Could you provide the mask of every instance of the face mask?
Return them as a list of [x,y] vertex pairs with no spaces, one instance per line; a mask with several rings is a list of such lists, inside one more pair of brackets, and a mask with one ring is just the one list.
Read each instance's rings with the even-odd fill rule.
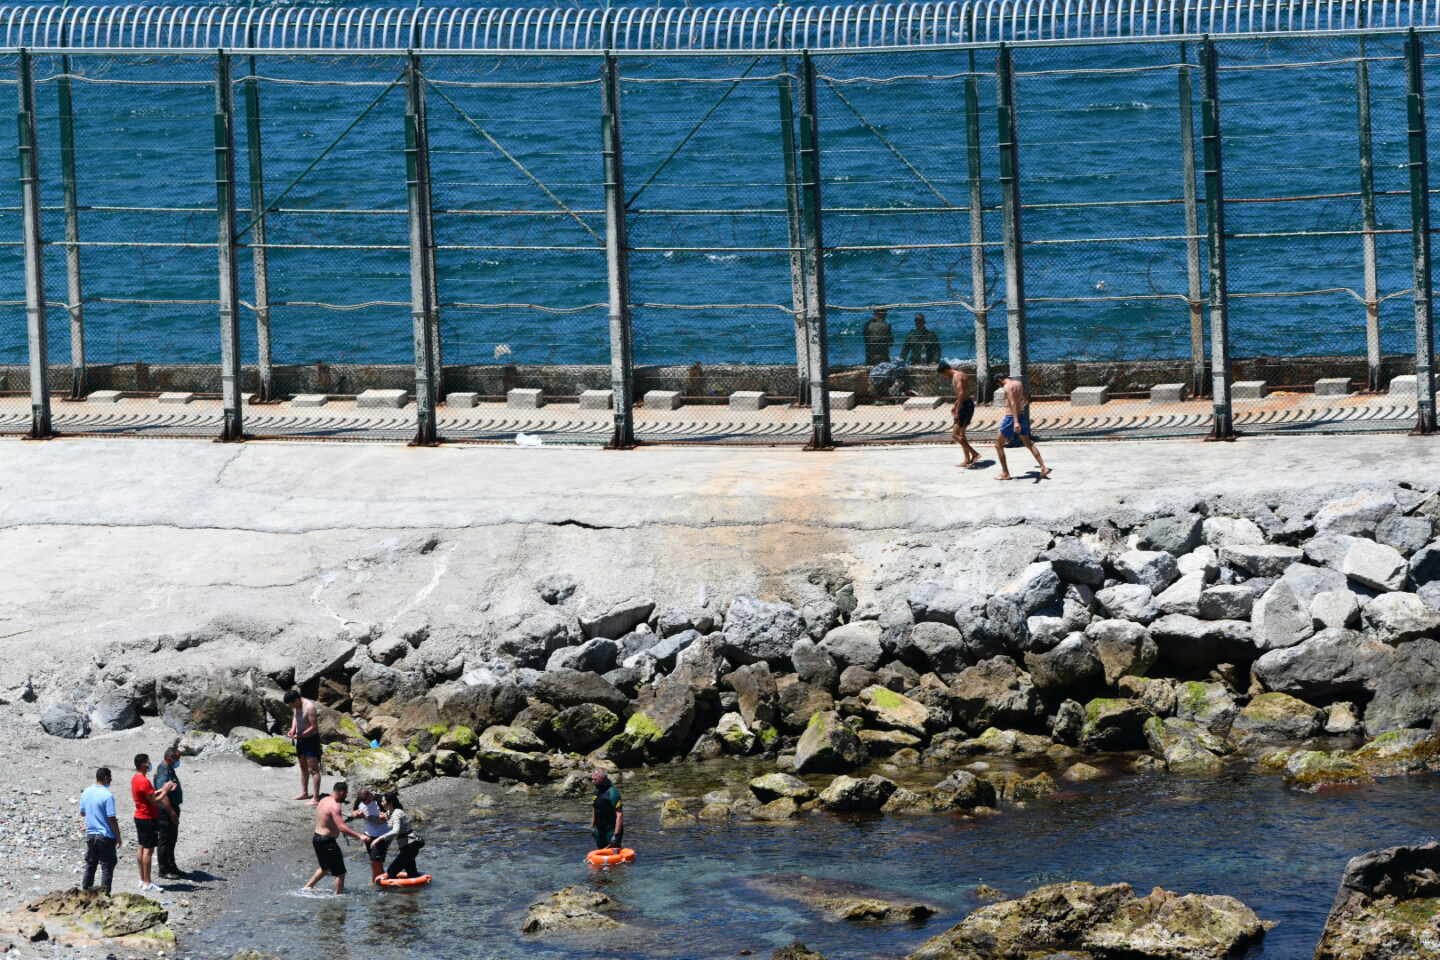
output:
[[172,770],[179,769],[181,765],[181,763],[178,759],[171,764]]

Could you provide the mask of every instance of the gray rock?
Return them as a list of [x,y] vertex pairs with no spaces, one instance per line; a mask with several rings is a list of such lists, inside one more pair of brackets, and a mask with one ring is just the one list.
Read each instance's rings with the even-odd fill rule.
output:
[[86,712],[74,703],[53,703],[43,710],[40,717],[40,726],[49,735],[65,739],[81,739],[87,737],[90,731],[90,721]]
[[1060,704],[1051,723],[1050,732],[1051,737],[1055,742],[1071,746],[1077,746],[1085,720],[1085,708],[1079,701],[1068,699]]
[[619,648],[613,639],[597,638],[585,642],[579,646],[563,648],[554,652],[546,662],[546,671],[571,670],[603,674],[615,667]]
[[1042,555],[1041,559],[1050,562],[1057,575],[1066,582],[1095,587],[1102,586],[1104,579],[1104,570],[1098,558],[1079,538],[1067,537],[1057,541],[1053,547]]
[[368,647],[370,658],[384,665],[391,665],[409,654],[413,648],[402,636],[384,636],[372,642]]
[[844,697],[854,696],[864,689],[878,683],[878,674],[874,671],[858,665],[844,668],[837,682],[837,692],[839,696]]
[[1317,630],[1332,628],[1347,628],[1357,626],[1360,620],[1360,604],[1356,595],[1347,589],[1328,591],[1316,594],[1310,605],[1310,614]]
[[813,772],[844,772],[859,766],[868,759],[868,754],[863,744],[853,730],[833,710],[814,714],[802,734],[796,748],[794,771],[798,774]]
[[1307,541],[1303,546],[1304,558],[1311,563],[1339,571],[1351,545],[1357,538],[1342,534],[1322,534]]
[[1202,536],[1204,543],[1218,550],[1230,546],[1263,544],[1265,540],[1263,533],[1253,521],[1247,518],[1217,517],[1206,517],[1202,523]]
[[962,584],[985,595],[998,590],[1014,579],[1051,544],[1052,536],[1049,531],[1025,525],[968,529],[963,537],[956,537],[945,558],[943,582]]
[[1343,573],[1333,568],[1317,566],[1302,562],[1291,565],[1280,578],[1292,591],[1300,604],[1307,607],[1316,595],[1322,592],[1343,590],[1348,589],[1347,580]]
[[997,594],[997,598],[1003,598],[1012,602],[1024,616],[1028,616],[1058,601],[1062,593],[1062,586],[1053,566],[1049,561],[1040,561],[1028,565]]
[[1119,584],[1099,590],[1095,595],[1096,604],[1109,618],[1130,620],[1142,624],[1147,624],[1159,617],[1160,612],[1152,591],[1148,586],[1137,584]]
[[640,598],[627,598],[614,603],[588,602],[581,607],[578,617],[582,634],[586,639],[598,638],[618,639],[648,620],[655,607],[654,600]]
[[1410,575],[1413,581],[1418,584],[1423,584],[1440,581],[1440,539],[1429,544],[1415,553],[1410,562]]
[[1286,580],[1282,578],[1274,583],[1266,593],[1254,603],[1251,619],[1252,641],[1258,650],[1265,651],[1292,646],[1311,636],[1314,631],[1313,621],[1306,603],[1302,605]]
[[1237,715],[1231,727],[1232,735],[1238,739],[1257,742],[1299,741],[1322,732],[1326,718],[1326,712],[1286,693],[1270,692],[1255,696]]
[[673,669],[679,655],[690,646],[701,638],[701,634],[694,630],[687,630],[661,638],[643,651],[656,661],[660,668],[666,670]]
[[293,685],[297,687],[310,686],[323,677],[338,677],[342,669],[352,658],[359,647],[357,643],[344,639],[333,639],[303,646],[302,652],[295,654]]
[[635,734],[644,741],[644,752],[651,761],[667,759],[683,750],[694,729],[697,713],[697,702],[693,689],[684,682],[671,678],[667,678],[654,686],[643,691],[636,703],[636,709],[621,736]]
[[1393,667],[1382,675],[1376,685],[1374,697],[1366,707],[1364,717],[1366,735],[1373,737],[1390,731],[1408,728],[1432,728],[1440,717],[1440,642],[1430,639],[1421,639],[1400,645],[1395,651]]
[[787,731],[793,733],[802,733],[812,717],[817,713],[834,710],[834,700],[830,693],[825,690],[802,681],[795,681],[790,683],[777,682],[780,717],[780,725]]
[[1025,666],[1037,688],[1044,690],[1057,690],[1076,691],[1097,685],[1104,675],[1101,663],[1092,644],[1080,633],[1073,633],[1047,653],[1025,653]]
[[1206,584],[1215,581],[1220,566],[1218,554],[1213,547],[1203,544],[1177,559],[1177,567],[1182,577],[1194,573],[1203,573]]
[[722,646],[724,654],[738,663],[750,663],[763,660],[774,666],[787,663],[794,643],[807,637],[807,630],[798,612],[788,604],[769,602],[741,596],[732,601],[726,615]]
[[1202,593],[1198,605],[1198,617],[1208,620],[1248,620],[1251,616],[1255,600],[1269,588],[1271,580],[1256,579],[1237,584],[1222,584],[1206,588]]
[[1155,593],[1162,591],[1177,579],[1179,574],[1175,558],[1171,554],[1161,551],[1130,550],[1123,553],[1114,559],[1113,564],[1120,577],[1129,583],[1146,585]]
[[1375,535],[1379,523],[1399,508],[1393,495],[1387,491],[1370,490],[1324,504],[1314,517],[1314,527],[1319,534],[1327,533],[1369,537]]
[[1241,570],[1252,576],[1275,578],[1282,575],[1289,566],[1300,559],[1303,555],[1302,551],[1296,548],[1287,546],[1258,544],[1259,545],[1234,545],[1223,547],[1220,552],[1222,562]]
[[1164,759],[1167,769],[1174,773],[1216,773],[1223,767],[1222,754],[1229,752],[1229,744],[1201,724],[1173,717],[1164,719],[1154,717],[1145,722],[1144,731],[1149,748]]
[[[623,663],[627,659],[637,654],[649,651],[661,641],[661,635],[643,627],[633,631],[615,641],[617,645],[617,660]],[[688,633],[695,634],[695,630]]]
[[939,673],[955,673],[978,661],[974,646],[966,641],[959,629],[939,623],[927,622],[915,625],[910,635],[910,645],[924,657],[924,666]]
[[968,810],[980,807],[994,807],[998,801],[994,785],[965,770],[958,770],[953,772],[933,788],[931,794],[937,810],[950,810],[957,809]]
[[1268,691],[1285,693],[1304,699],[1331,699],[1338,696],[1373,692],[1383,676],[1393,667],[1395,649],[1382,642],[1345,629],[1326,629],[1297,645],[1267,652],[1253,664],[1253,674]]
[[556,611],[545,610],[527,617],[514,629],[501,638],[497,645],[497,652],[515,658],[520,665],[534,667],[543,666],[554,651],[580,641],[579,625],[575,620]]
[[1239,707],[1230,691],[1221,683],[1213,682],[1189,681],[1180,684],[1176,691],[1175,716],[1181,720],[1192,721],[1221,736],[1226,735],[1239,711]]
[[1418,589],[1417,594],[1421,600],[1429,609],[1440,612],[1440,581],[1433,581],[1422,586]]
[[724,639],[722,634],[714,634],[694,641],[677,655],[675,667],[669,676],[687,684],[696,691],[718,691],[720,677],[731,670],[733,666],[724,653]]
[[955,624],[957,612],[970,604],[969,595],[933,581],[927,581],[917,585],[907,596],[907,603],[912,616],[912,623],[931,622]]
[[1377,637],[1390,643],[1400,643],[1423,637],[1440,635],[1440,614],[1425,604],[1418,595],[1413,593],[1396,592],[1381,594],[1366,600],[1362,606],[1362,617],[1365,624]]
[[1431,539],[1434,533],[1433,522],[1427,517],[1392,515],[1382,520],[1377,527],[1375,537],[1378,542],[1391,547],[1408,556],[1423,548]]
[[628,700],[623,693],[599,676],[593,673],[562,669],[543,673],[536,679],[531,691],[536,698],[561,710],[584,703],[596,703],[609,709],[618,715],[624,715],[629,705]]
[[95,730],[114,731],[129,729],[143,725],[139,710],[144,699],[132,690],[122,688],[109,691],[98,700],[89,712],[90,727]]
[[994,657],[961,671],[950,687],[951,710],[956,723],[976,734],[991,725],[1001,728],[1025,728],[1037,724],[1044,716],[1043,703],[1029,675],[1020,669],[1014,661],[1006,657]]
[[578,584],[574,577],[567,574],[551,574],[542,578],[535,583],[535,589],[545,603],[553,605],[564,603],[572,597],[578,588]]
[[1406,559],[1394,548],[1365,539],[1357,539],[1352,542],[1340,569],[1350,580],[1377,590],[1388,591],[1403,590],[1407,583],[1409,570]]
[[1138,624],[1118,619],[1093,621],[1086,629],[1086,635],[1093,644],[1107,684],[1114,685],[1123,675],[1142,675],[1148,672],[1158,657],[1158,649],[1148,630]]
[[622,723],[614,712],[597,704],[584,703],[562,710],[549,720],[548,729],[560,744],[571,750],[584,753],[598,746],[619,730]]
[[641,685],[651,682],[656,675],[656,671],[652,670],[648,673],[640,666],[629,667],[621,666],[606,672],[602,675],[605,680],[628,697],[633,698]]
[[1023,650],[1027,655],[1032,652],[1039,653],[1052,649],[1074,630],[1069,621],[1064,616],[1036,615],[1026,618],[1026,641]]
[[1202,518],[1192,514],[1171,517],[1161,517],[1151,521],[1137,532],[1137,546],[1142,550],[1165,551],[1176,557],[1189,553],[1202,543]]
[[1359,733],[1364,729],[1357,709],[1353,703],[1347,702],[1337,702],[1329,705],[1326,709],[1326,720],[1324,728],[1324,733],[1332,735],[1351,735]]
[[801,619],[805,623],[807,634],[811,639],[818,640],[840,625],[843,619],[843,609],[832,599],[827,597],[805,601],[800,610]]
[[1089,751],[1110,751],[1143,749],[1146,745],[1144,725],[1152,716],[1148,709],[1138,701],[1120,698],[1104,698],[1089,701],[1085,709],[1085,722],[1080,735],[1080,748]]
[[1205,574],[1201,571],[1182,576],[1157,596],[1155,601],[1163,615],[1175,613],[1196,616],[1200,615],[1200,599],[1205,587]]
[[874,670],[882,661],[883,652],[880,640],[882,628],[877,621],[857,621],[829,631],[819,643],[820,649],[831,656],[841,666],[859,666]]
[[876,775],[861,779],[843,775],[837,777],[819,794],[818,801],[825,809],[837,812],[871,812],[879,810],[897,789],[897,784],[886,778]]
[[712,633],[717,625],[717,619],[713,611],[704,608],[686,609],[670,609],[661,613],[656,622],[656,632],[661,637],[667,637],[689,631],[694,631],[702,635]]
[[1251,627],[1248,622],[1233,620],[1205,621],[1182,615],[1167,615],[1149,624],[1150,633],[1156,644],[1161,658],[1182,669],[1209,669],[1222,662],[1233,660],[1236,651],[1253,652]]
[[840,668],[829,654],[808,640],[800,640],[791,649],[791,661],[801,681],[819,689],[827,691],[834,691],[840,672]]
[[775,724],[778,718],[778,704],[777,685],[768,665],[762,661],[741,667],[722,678],[737,695],[737,710],[750,729],[757,731]]

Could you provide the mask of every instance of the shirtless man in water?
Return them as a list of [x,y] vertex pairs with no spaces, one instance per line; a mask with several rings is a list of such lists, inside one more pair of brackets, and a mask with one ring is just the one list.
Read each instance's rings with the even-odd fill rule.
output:
[[995,443],[1001,470],[996,479],[1011,480],[1004,451],[1006,445],[1019,441],[1028,449],[1040,468],[1039,476],[1046,479],[1051,471],[1045,464],[1030,434],[1030,426],[1028,414],[1029,400],[1021,381],[1010,377],[1003,377],[1002,384],[1006,412],[1002,420]]
[[340,834],[368,843],[365,838],[345,824],[343,805],[348,793],[347,783],[338,782],[333,785],[332,794],[320,800],[317,805],[312,842],[318,865],[317,869],[308,882],[304,885],[304,889],[312,889],[327,872],[334,876],[334,890],[337,895],[343,894],[346,870],[343,854],[339,845]]
[[971,393],[970,378],[965,370],[952,367],[943,361],[936,366],[937,373],[951,380],[955,396],[955,400],[952,411],[953,417],[952,440],[963,448],[964,458],[961,468],[971,469],[979,460],[978,451],[969,443],[966,432],[973,419],[975,408],[975,402]]
[[[309,800],[312,806],[320,803],[322,745],[319,730],[315,703],[301,695],[298,690],[291,689],[285,693],[283,700],[292,709],[293,717],[288,736],[295,741],[302,791],[294,800]],[[313,778],[313,795],[310,789]]]

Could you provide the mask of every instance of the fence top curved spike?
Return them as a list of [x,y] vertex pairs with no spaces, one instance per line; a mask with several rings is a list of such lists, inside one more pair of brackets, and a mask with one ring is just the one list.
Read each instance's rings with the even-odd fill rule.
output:
[[242,11],[211,6],[93,5],[0,5],[0,48],[17,49],[209,51],[219,49],[274,51],[473,51],[596,52],[611,48],[621,51],[761,52],[782,49],[840,50],[931,47],[961,44],[1261,33],[1265,34],[1440,27],[1440,3],[1429,0],[1273,0],[1067,0],[942,0],[936,2],[774,7],[627,7],[558,14],[556,8],[477,8],[404,6],[353,8],[291,6]]

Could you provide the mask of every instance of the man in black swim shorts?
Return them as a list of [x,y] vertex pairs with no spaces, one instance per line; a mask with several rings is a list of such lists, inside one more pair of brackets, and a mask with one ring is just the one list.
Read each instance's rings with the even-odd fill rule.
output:
[[950,379],[955,395],[955,402],[952,409],[953,423],[952,438],[954,442],[961,445],[965,458],[960,467],[968,469],[974,466],[979,458],[978,451],[969,443],[966,431],[973,419],[975,408],[975,403],[971,390],[969,374],[964,370],[952,367],[943,361],[937,365],[936,371],[940,376]]
[[349,789],[345,782],[336,782],[332,794],[322,799],[317,805],[312,843],[316,857],[318,868],[305,885],[305,889],[312,889],[327,872],[334,877],[334,889],[336,894],[343,894],[346,871],[345,860],[338,841],[341,834],[363,841],[363,837],[345,824],[343,806]]
[[[318,726],[316,706],[314,702],[303,697],[298,690],[291,689],[284,694],[283,701],[292,709],[293,717],[288,736],[295,742],[302,789],[301,793],[292,799],[309,801],[312,806],[320,803],[321,767],[322,746]],[[313,794],[311,785],[313,780]]]

